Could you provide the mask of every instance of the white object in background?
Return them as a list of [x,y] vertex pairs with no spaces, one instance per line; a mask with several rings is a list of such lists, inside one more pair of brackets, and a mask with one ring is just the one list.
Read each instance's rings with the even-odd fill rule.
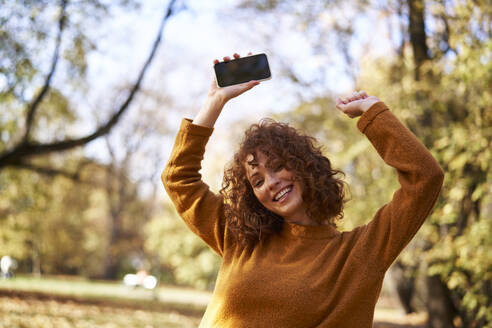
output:
[[138,285],[138,279],[137,275],[133,274],[126,274],[123,279],[124,284],[127,286],[129,286],[134,287]]
[[157,284],[157,280],[154,276],[150,275],[146,277],[145,277],[143,281],[143,287],[147,289],[153,289],[155,288]]
[[134,287],[141,286],[147,289],[153,289],[156,287],[157,283],[157,278],[151,275],[144,275],[142,273],[138,274],[126,274],[123,279],[123,283],[127,286]]
[[5,278],[9,278],[13,276],[13,274],[12,270],[16,268],[16,261],[9,256],[7,255],[1,258],[0,263],[0,276]]

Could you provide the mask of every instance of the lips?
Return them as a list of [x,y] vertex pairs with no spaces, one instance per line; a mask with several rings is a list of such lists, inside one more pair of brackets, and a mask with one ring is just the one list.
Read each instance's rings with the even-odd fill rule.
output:
[[286,187],[281,189],[280,191],[276,193],[273,199],[274,202],[276,202],[283,198],[285,195],[292,191],[293,187],[294,186],[290,185]]

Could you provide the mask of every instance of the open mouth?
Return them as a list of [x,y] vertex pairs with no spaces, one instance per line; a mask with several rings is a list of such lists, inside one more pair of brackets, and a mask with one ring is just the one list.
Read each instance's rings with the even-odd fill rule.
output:
[[274,196],[273,201],[276,202],[277,202],[283,199],[292,191],[293,187],[294,186],[290,185],[282,189]]

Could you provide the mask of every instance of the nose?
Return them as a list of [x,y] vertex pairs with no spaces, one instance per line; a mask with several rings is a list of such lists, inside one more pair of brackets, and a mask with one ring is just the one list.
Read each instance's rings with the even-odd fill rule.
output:
[[276,173],[272,171],[268,171],[266,174],[265,181],[267,185],[267,186],[270,190],[274,190],[276,187],[280,182],[280,180]]

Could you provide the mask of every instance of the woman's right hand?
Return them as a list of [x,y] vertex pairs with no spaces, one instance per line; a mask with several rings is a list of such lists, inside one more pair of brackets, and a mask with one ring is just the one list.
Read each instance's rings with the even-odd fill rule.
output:
[[[208,93],[208,97],[218,101],[223,104],[224,104],[231,99],[238,96],[257,85],[261,83],[254,80],[240,84],[219,88],[216,81],[215,74]],[[226,56],[227,57],[223,57],[224,62],[231,61],[230,57]],[[236,59],[240,58],[239,54],[236,53],[232,56]],[[215,59],[214,64],[220,63],[218,59]],[[248,55],[252,55],[249,52]]]

